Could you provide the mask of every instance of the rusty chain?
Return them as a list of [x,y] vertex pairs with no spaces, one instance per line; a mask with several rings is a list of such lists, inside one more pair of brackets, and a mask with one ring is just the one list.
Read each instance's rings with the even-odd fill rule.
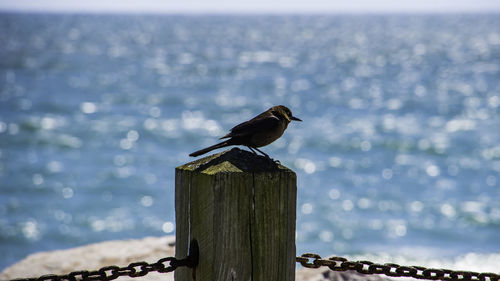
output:
[[[482,273],[467,271],[457,271],[445,269],[439,269],[427,268],[420,266],[403,266],[393,263],[379,264],[368,261],[350,261],[343,257],[336,256],[324,259],[319,255],[311,253],[306,253],[296,258],[296,262],[307,268],[318,268],[325,266],[334,271],[342,271],[353,270],[363,274],[384,274],[391,277],[412,277],[418,279],[456,281],[500,281],[500,275],[493,273]],[[154,263],[143,262],[134,262],[124,267],[114,266],[106,266],[94,271],[77,271],[64,275],[55,275],[53,274],[45,275],[35,278],[28,278],[14,279],[10,281],[77,281],[75,280],[90,281],[102,280],[104,281],[113,280],[121,276],[136,277],[140,277],[154,271],[161,273],[171,272],[182,266],[193,268],[197,266],[199,257],[199,248],[196,240],[193,240],[190,245],[188,257],[181,259],[170,257],[163,258]]]
[[172,257],[159,259],[156,263],[138,262],[132,263],[125,267],[113,266],[107,266],[95,271],[77,271],[64,275],[57,275],[51,274],[45,275],[35,278],[13,279],[16,281],[41,281],[50,280],[54,281],[65,280],[113,280],[121,276],[138,277],[143,276],[153,271],[161,272],[162,273],[174,271],[179,265],[177,264],[183,260],[178,260]]
[[334,271],[341,271],[354,270],[363,274],[384,274],[391,277],[412,277],[417,279],[457,281],[500,281],[500,275],[493,273],[482,273],[466,271],[456,271],[445,269],[439,269],[427,268],[419,266],[401,266],[393,263],[379,264],[368,261],[350,261],[345,258],[334,256],[323,260],[319,254],[307,253],[299,257],[296,257],[296,262],[307,268],[318,268],[325,266]]
[[65,275],[57,275],[51,274],[45,275],[35,278],[28,278],[14,279],[10,281],[78,281],[93,281],[102,280],[104,281],[113,280],[121,276],[136,277],[140,277],[155,271],[161,273],[171,272],[175,270],[179,267],[186,267],[193,268],[197,266],[199,257],[199,250],[197,241],[193,240],[190,244],[188,257],[182,259],[178,259],[174,257],[168,257],[160,259],[154,263],[149,263],[144,261],[131,263],[127,266],[121,267],[115,265],[111,266],[106,266],[94,271],[89,271],[85,270],[72,272]]

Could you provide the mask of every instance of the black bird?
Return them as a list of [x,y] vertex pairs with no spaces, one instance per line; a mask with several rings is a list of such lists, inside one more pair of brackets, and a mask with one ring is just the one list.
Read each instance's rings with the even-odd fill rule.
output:
[[292,120],[299,121],[303,120],[293,116],[290,110],[286,106],[278,105],[279,106],[274,106],[250,120],[242,123],[232,128],[228,134],[220,138],[221,139],[229,138],[222,142],[189,154],[189,156],[195,157],[206,153],[216,149],[233,145],[243,145],[248,147],[253,153],[258,154],[254,151],[256,150],[268,158],[270,157],[265,153],[258,149],[258,147],[266,146],[282,136],[288,125]]

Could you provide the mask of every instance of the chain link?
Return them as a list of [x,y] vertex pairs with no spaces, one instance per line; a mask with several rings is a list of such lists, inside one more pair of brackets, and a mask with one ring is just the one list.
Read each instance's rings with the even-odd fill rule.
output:
[[[427,268],[419,266],[403,266],[393,263],[379,264],[368,261],[350,261],[343,257],[334,256],[326,259],[322,259],[320,255],[312,253],[306,253],[296,258],[296,262],[307,268],[319,268],[325,266],[334,271],[342,271],[353,270],[363,274],[383,274],[392,277],[412,277],[417,279],[455,281],[500,281],[500,275],[495,273],[482,273],[466,271],[456,271],[445,269],[441,269]],[[127,266],[121,267],[115,265],[103,267],[94,271],[77,271],[64,275],[58,275],[50,274],[41,276],[37,278],[28,278],[14,279],[11,281],[72,281],[83,280],[81,281],[113,280],[121,276],[136,277],[140,277],[154,271],[161,273],[171,272],[182,266],[193,268],[198,264],[199,254],[199,249],[196,240],[193,240],[190,245],[189,254],[187,258],[183,259],[177,259],[174,257],[169,257],[163,258],[154,263],[149,263],[144,261],[131,263]]]
[[144,261],[131,263],[127,266],[121,267],[114,265],[110,266],[106,266],[94,271],[77,271],[64,275],[58,275],[50,274],[41,276],[37,278],[28,278],[14,279],[10,281],[81,281],[104,281],[113,280],[121,276],[136,277],[140,277],[155,271],[161,273],[165,273],[174,271],[179,267],[186,267],[193,268],[197,266],[199,257],[199,250],[197,241],[193,240],[190,244],[188,257],[182,259],[178,259],[174,257],[169,257],[163,258],[154,263],[149,263]]
[[151,272],[156,271],[162,273],[174,271],[178,266],[178,260],[172,257],[161,259],[155,263],[139,262],[132,263],[125,267],[111,266],[107,266],[95,271],[78,271],[72,272],[66,275],[55,275],[51,274],[42,276],[37,278],[29,278],[15,279],[11,281],[61,281],[66,280],[70,281],[81,280],[89,281],[94,280],[113,280],[121,276],[138,277],[143,276]]
[[354,270],[363,274],[383,274],[392,277],[412,277],[418,279],[456,281],[500,281],[500,275],[493,273],[481,273],[466,271],[456,271],[445,269],[439,269],[427,268],[419,266],[401,266],[397,264],[390,263],[382,264],[378,264],[368,261],[350,261],[345,258],[336,256],[326,259],[322,259],[320,255],[312,253],[307,253],[295,258],[297,262],[307,268],[318,268],[325,266],[334,271],[341,271]]

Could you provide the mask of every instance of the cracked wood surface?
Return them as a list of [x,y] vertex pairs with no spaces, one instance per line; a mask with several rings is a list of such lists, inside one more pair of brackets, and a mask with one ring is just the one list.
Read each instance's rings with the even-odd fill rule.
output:
[[200,262],[194,273],[191,269],[182,268],[175,271],[176,281],[195,280],[288,280],[294,280],[295,270],[296,176],[294,172],[267,159],[236,148],[203,158],[176,168],[176,257],[186,257],[190,240],[197,239],[200,249]]

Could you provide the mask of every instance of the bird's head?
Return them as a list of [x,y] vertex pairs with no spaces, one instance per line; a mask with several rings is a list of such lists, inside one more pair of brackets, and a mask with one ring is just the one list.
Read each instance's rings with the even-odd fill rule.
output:
[[292,120],[297,121],[302,121],[302,120],[298,118],[293,116],[291,110],[285,106],[281,105],[279,105],[271,108],[270,111],[275,115],[282,118],[288,122],[291,122]]

